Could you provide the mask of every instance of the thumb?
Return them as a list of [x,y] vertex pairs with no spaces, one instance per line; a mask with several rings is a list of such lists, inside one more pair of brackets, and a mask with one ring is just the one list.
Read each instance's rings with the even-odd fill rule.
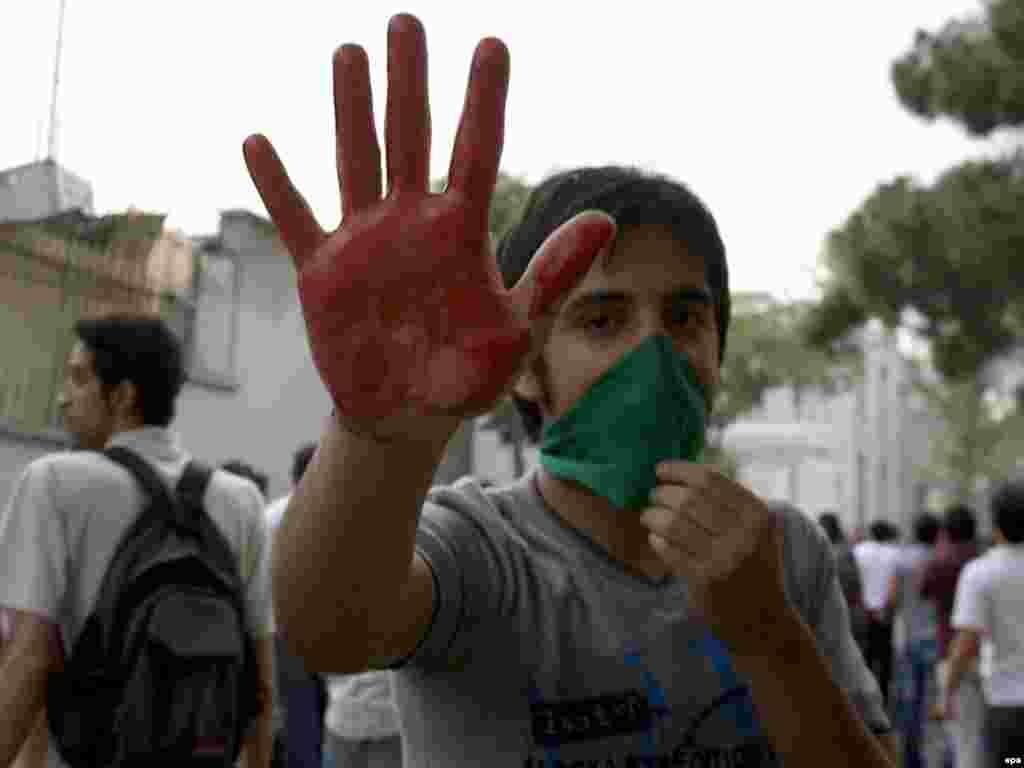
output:
[[597,255],[614,237],[615,225],[611,217],[601,211],[588,211],[579,214],[563,224],[551,233],[533,256],[524,275],[508,293],[516,315],[531,326],[537,319],[550,311],[566,295],[588,271]]

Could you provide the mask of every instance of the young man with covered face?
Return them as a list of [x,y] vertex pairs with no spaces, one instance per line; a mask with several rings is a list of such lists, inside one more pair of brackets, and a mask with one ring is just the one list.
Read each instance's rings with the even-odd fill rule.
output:
[[[359,46],[342,46],[334,58],[337,159],[344,220],[333,234],[321,231],[266,138],[252,135],[243,146],[250,173],[294,261],[312,355],[335,404],[316,454],[281,523],[273,557],[277,617],[290,644],[318,671],[341,674],[391,666],[407,766],[813,765],[890,766],[888,727],[878,691],[854,645],[827,541],[811,522],[792,509],[774,509],[699,461],[727,328],[728,294],[724,252],[711,215],[684,186],[623,168],[584,169],[555,177],[535,192],[521,224],[501,246],[499,274],[487,236],[487,215],[502,145],[509,56],[500,41],[488,38],[477,47],[445,192],[430,194],[425,33],[413,17],[398,16],[390,22],[386,119],[387,195],[383,190],[366,55]],[[464,418],[488,411],[504,394],[514,394],[541,440],[541,467],[509,487],[483,489],[472,479],[430,490],[429,485],[449,439]]]

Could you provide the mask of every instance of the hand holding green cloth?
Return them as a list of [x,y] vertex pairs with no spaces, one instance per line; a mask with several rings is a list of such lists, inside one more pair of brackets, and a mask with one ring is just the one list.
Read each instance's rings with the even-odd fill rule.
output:
[[621,508],[639,508],[647,505],[649,495],[657,483],[655,468],[658,462],[670,459],[694,461],[701,456],[705,443],[707,400],[686,355],[675,350],[669,337],[660,334],[651,336],[627,353],[600,377],[569,410],[543,429],[540,451],[540,463],[555,476],[576,481]]

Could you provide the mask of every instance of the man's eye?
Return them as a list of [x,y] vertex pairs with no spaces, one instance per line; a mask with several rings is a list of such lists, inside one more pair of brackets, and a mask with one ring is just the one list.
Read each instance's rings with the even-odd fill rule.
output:
[[695,323],[699,318],[699,314],[691,307],[685,306],[674,308],[671,312],[671,321],[677,325],[686,326]]
[[583,325],[586,330],[598,334],[607,333],[614,329],[616,325],[616,319],[610,314],[591,315],[583,320]]

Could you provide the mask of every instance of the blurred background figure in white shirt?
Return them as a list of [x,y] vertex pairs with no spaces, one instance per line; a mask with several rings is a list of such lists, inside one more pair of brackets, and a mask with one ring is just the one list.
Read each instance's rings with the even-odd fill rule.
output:
[[385,670],[373,670],[361,674],[332,677],[328,679],[329,701],[325,724],[327,733],[324,754],[324,768],[402,768],[402,751],[398,715],[392,698],[391,673]]
[[854,554],[861,572],[863,587],[863,597],[868,619],[866,635],[865,661],[876,678],[888,710],[893,668],[893,610],[895,597],[890,589],[899,553],[898,545],[899,531],[893,524],[883,520],[877,520],[869,528],[870,538],[854,546]]

